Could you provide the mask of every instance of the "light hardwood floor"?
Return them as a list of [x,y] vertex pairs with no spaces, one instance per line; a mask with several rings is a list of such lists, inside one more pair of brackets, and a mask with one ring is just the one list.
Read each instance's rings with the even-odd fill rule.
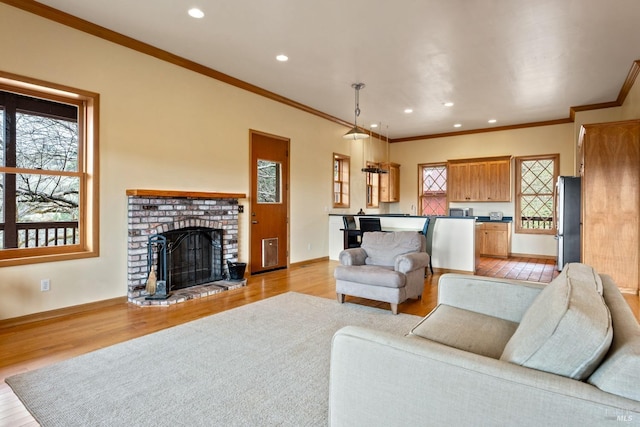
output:
[[[337,261],[320,261],[300,264],[287,269],[250,277],[246,287],[167,307],[139,307],[127,304],[125,298],[40,315],[0,321],[0,426],[34,426],[38,425],[4,381],[6,377],[22,372],[35,369],[92,351],[193,320],[283,293],[293,291],[335,300],[335,284],[333,273]],[[480,275],[548,282],[557,274],[552,260],[529,258],[513,258],[506,260],[482,258],[478,270]],[[423,316],[435,307],[437,299],[437,284],[440,274],[436,273],[425,278],[425,290],[421,300],[409,300],[399,306],[399,312]],[[348,296],[346,301],[389,309],[388,304]],[[637,296],[625,295],[637,319],[640,319],[640,305]]]

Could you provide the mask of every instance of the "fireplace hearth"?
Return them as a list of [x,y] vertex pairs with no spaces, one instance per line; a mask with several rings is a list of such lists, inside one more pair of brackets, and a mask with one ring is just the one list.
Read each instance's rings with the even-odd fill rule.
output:
[[[128,200],[128,249],[127,253],[128,271],[128,301],[138,305],[168,305],[194,298],[199,298],[246,285],[246,280],[224,280],[229,275],[225,264],[238,261],[238,199],[246,196],[239,194],[178,192],[147,190],[127,190]],[[167,290],[170,295],[166,300],[147,300],[146,283],[152,266],[155,270],[157,279],[166,281]],[[149,244],[155,236],[162,236],[162,240],[166,240],[166,265],[164,256],[159,256],[157,244],[153,244],[149,252]]]

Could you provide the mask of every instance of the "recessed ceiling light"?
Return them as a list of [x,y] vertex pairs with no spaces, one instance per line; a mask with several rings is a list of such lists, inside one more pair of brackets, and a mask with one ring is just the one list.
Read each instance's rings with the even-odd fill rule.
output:
[[404,113],[411,114],[409,113],[413,113],[413,109],[409,108],[408,108],[404,110]]
[[276,56],[276,59],[281,62],[285,62],[289,60],[288,56],[287,56],[283,54],[280,54]]
[[497,121],[496,119],[490,119],[489,118],[488,123],[492,123],[491,124],[498,122]]
[[459,128],[463,126],[461,125],[463,124],[457,123],[453,125],[455,128]]
[[374,123],[369,126],[372,128],[377,128],[378,126],[378,124],[376,123]]
[[451,107],[455,104],[452,102],[446,102],[442,104],[446,107]]
[[204,12],[201,10],[197,8],[192,8],[188,10],[188,13],[191,17],[199,19],[204,17]]

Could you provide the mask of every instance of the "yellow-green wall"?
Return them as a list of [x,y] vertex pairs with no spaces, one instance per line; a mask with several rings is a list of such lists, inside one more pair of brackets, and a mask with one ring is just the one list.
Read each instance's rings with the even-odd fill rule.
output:
[[[249,193],[249,128],[291,139],[290,168],[290,263],[325,257],[328,253],[328,212],[355,212],[364,205],[364,176],[360,171],[363,159],[381,161],[387,157],[383,141],[346,141],[341,137],[347,128],[315,116],[8,6],[0,3],[0,37],[4,40],[0,70],[98,93],[100,97],[100,252],[99,258],[0,268],[0,319],[8,318],[126,295],[127,271],[127,206],[126,189],[141,188]],[[391,160],[401,164],[401,203],[382,206],[377,212],[409,212],[417,202],[417,164],[460,157],[476,157],[509,154],[517,155],[558,152],[562,154],[562,173],[571,173],[575,127],[570,124],[394,144],[390,148]],[[347,210],[331,210],[332,156],[334,152],[351,156],[352,177],[351,208]],[[246,213],[240,216],[240,260],[248,261],[248,217]],[[633,107],[624,106],[630,115],[637,114],[639,97],[634,87]],[[40,281],[43,277],[51,279],[51,291],[40,292]],[[248,198],[240,202],[248,207]]]
[[[401,201],[397,207],[400,212],[412,213],[419,210],[418,192],[419,187],[418,174],[418,164],[423,163],[445,162],[450,159],[485,157],[509,155],[517,156],[560,153],[560,174],[572,176],[574,160],[573,139],[573,124],[557,125],[501,131],[488,133],[481,133],[392,144],[391,149],[393,160],[401,164]],[[532,254],[548,256],[555,256],[557,251],[555,241],[552,236],[529,235],[513,234],[511,252],[518,254]],[[506,216],[514,216],[514,203],[461,203],[454,206],[474,208],[474,215],[486,216],[492,211],[501,211]]]
[[[350,155],[352,143],[341,138],[348,128],[279,103],[5,5],[0,3],[0,38],[12,41],[3,47],[0,70],[99,93],[100,97],[100,258],[0,268],[0,318],[7,318],[126,295],[127,271],[127,206],[126,189],[140,188],[249,193],[249,130],[253,129],[291,139],[291,179],[290,262],[326,257],[328,253],[327,213],[331,203],[332,152]],[[248,214],[241,214],[239,259],[248,261]],[[51,279],[51,292],[39,292],[41,278]],[[248,199],[240,202],[248,206]]]

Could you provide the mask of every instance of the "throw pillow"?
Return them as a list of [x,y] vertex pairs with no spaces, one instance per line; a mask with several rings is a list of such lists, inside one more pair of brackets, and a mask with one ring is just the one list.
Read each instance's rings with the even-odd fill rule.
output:
[[507,344],[500,359],[516,364],[580,380],[587,378],[601,361],[610,347],[613,335],[609,310],[598,290],[595,271],[592,275],[586,274],[583,266],[575,264],[568,264],[563,272],[541,292],[528,309],[516,331]]

